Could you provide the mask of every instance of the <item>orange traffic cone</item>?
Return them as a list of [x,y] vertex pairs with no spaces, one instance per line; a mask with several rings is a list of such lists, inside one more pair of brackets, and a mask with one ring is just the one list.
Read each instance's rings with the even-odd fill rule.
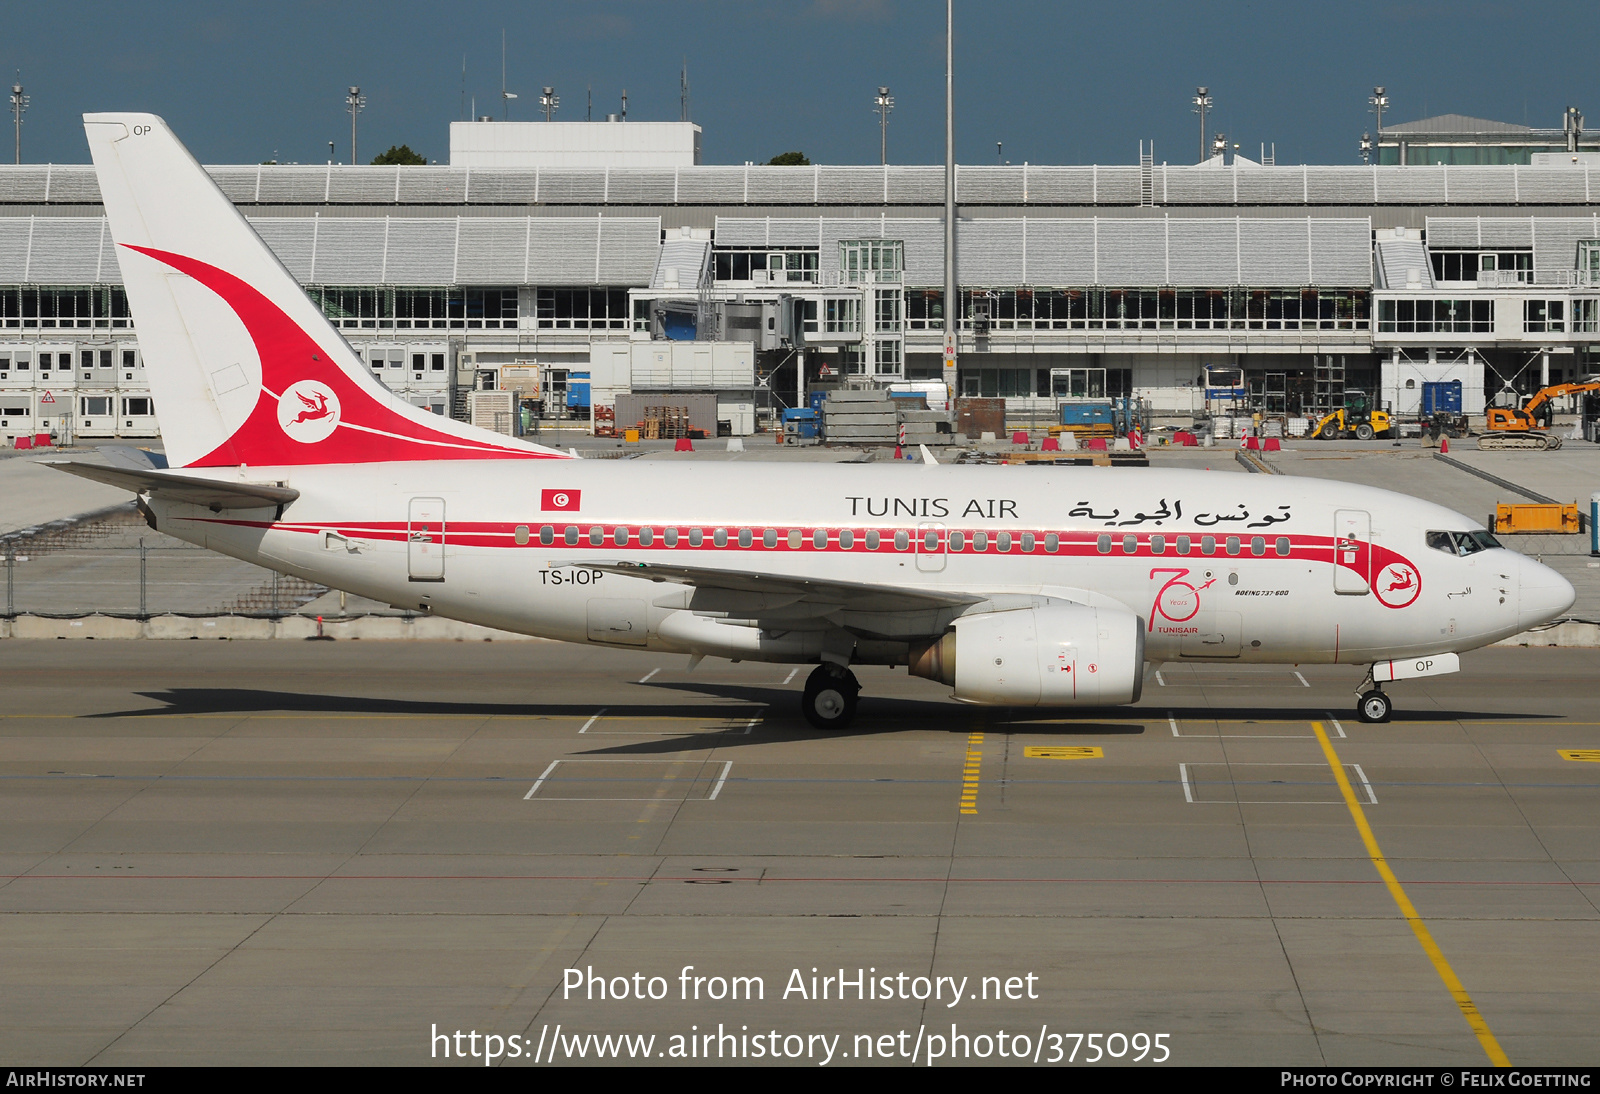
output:
[[898,461],[903,459],[903,451],[901,445],[896,445],[893,458]]
[[1448,454],[1449,450],[1448,437],[1441,437],[1440,446],[1440,454]]

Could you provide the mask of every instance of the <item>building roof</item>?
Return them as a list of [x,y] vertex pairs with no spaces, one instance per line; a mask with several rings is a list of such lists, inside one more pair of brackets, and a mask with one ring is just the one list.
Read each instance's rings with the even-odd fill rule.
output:
[[1537,131],[1527,126],[1490,120],[1452,113],[1383,127],[1379,134],[1417,135],[1421,134],[1430,135],[1494,134],[1498,135],[1521,134],[1526,135]]

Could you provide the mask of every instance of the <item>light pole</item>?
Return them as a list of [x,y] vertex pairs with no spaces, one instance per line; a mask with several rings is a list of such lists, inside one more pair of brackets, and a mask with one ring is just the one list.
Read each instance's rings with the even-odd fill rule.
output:
[[881,142],[881,164],[887,165],[887,124],[888,116],[894,105],[894,101],[887,86],[879,86],[874,109],[880,116]]
[[1369,104],[1372,108],[1371,112],[1376,115],[1376,136],[1381,145],[1382,129],[1382,121],[1383,113],[1389,104],[1389,100],[1386,94],[1386,88],[1382,86],[1375,86],[1372,94],[1369,98]]
[[1206,158],[1206,115],[1208,110],[1214,103],[1207,87],[1201,86],[1196,88],[1196,93],[1192,100],[1195,108],[1193,112],[1199,114],[1199,158],[1202,163]]
[[547,122],[551,121],[553,112],[559,107],[560,100],[552,87],[544,86],[539,100]]
[[1364,165],[1369,165],[1371,161],[1371,156],[1373,149],[1373,143],[1370,133],[1364,132],[1359,143],[1359,149]]
[[1227,143],[1225,134],[1221,133],[1216,133],[1212,143],[1212,154],[1215,158],[1224,156],[1227,149]]
[[357,165],[357,115],[364,107],[366,101],[358,86],[351,86],[348,90],[346,102],[351,118],[351,165]]
[[942,307],[944,330],[944,345],[941,377],[946,386],[949,405],[953,410],[958,392],[957,340],[959,305],[956,271],[956,181],[954,152],[953,33],[953,0],[947,0],[946,71],[946,107],[945,132],[946,140],[944,234],[944,287]]
[[22,115],[28,105],[30,97],[24,94],[23,86],[20,82],[13,85],[10,100],[15,126],[15,163],[20,164],[20,127],[22,123]]

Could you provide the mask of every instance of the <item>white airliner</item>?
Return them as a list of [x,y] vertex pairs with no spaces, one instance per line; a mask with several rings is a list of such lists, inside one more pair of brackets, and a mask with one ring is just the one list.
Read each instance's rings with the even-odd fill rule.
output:
[[84,121],[165,441],[166,469],[57,463],[65,471],[132,489],[149,523],[168,535],[283,572],[418,611],[563,641],[744,660],[813,664],[802,712],[818,728],[842,728],[853,719],[859,687],[850,665],[906,665],[912,674],[949,684],[959,701],[1031,707],[1101,706],[1137,702],[1147,670],[1163,662],[1352,664],[1368,668],[1356,710],[1368,722],[1389,718],[1385,681],[1458,670],[1457,655],[1561,616],[1575,596],[1561,575],[1500,545],[1472,519],[1411,496],[1320,480],[1169,470],[870,465],[591,462],[449,420],[405,403],[380,384],[158,116],[97,113]]

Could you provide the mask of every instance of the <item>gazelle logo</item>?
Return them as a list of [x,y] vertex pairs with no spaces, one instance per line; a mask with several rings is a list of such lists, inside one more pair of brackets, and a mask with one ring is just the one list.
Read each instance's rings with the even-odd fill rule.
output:
[[1391,608],[1403,608],[1414,602],[1420,594],[1420,576],[1414,567],[1404,562],[1394,562],[1383,567],[1373,584],[1373,591],[1380,602]]
[[310,444],[322,441],[332,434],[339,423],[340,405],[337,396],[327,385],[315,380],[300,380],[286,389],[278,402],[278,421],[285,434],[297,442]]

